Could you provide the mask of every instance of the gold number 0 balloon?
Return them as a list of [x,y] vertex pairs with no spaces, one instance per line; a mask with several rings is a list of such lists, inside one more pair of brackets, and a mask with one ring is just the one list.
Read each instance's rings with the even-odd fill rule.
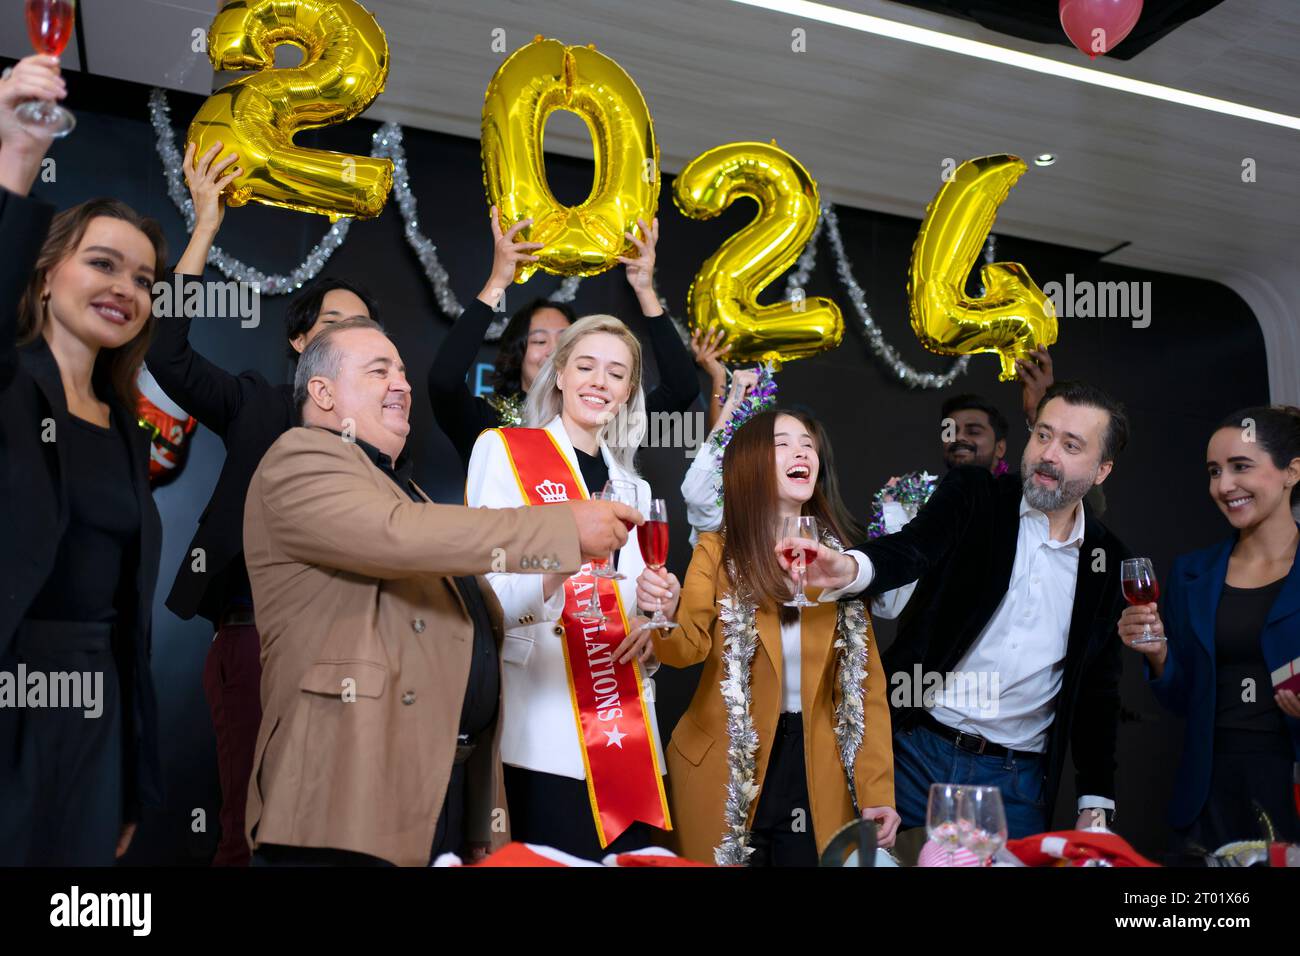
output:
[[1058,329],[1054,305],[1019,263],[991,263],[980,268],[985,291],[982,297],[970,300],[964,292],[967,279],[992,227],[998,208],[1027,167],[1021,159],[1008,155],[994,155],[966,161],[959,166],[928,207],[913,248],[909,272],[908,293],[913,330],[924,347],[939,354],[998,353],[1001,362],[1000,381],[1016,379],[1015,361],[1040,346],[1056,342]]
[[764,306],[756,304],[757,294],[795,262],[815,229],[820,212],[817,186],[805,168],[791,155],[774,144],[742,142],[716,147],[698,156],[682,170],[674,182],[674,201],[686,216],[697,219],[713,218],[739,197],[750,197],[758,203],[758,214],[749,226],[729,238],[701,267],[688,293],[690,320],[696,330],[721,325],[731,346],[728,362],[770,361],[777,365],[839,346],[844,329],[840,308],[830,299],[819,297]]
[[[522,235],[529,241],[544,243],[537,262],[517,266],[516,281],[523,282],[538,268],[555,275],[594,275],[617,265],[619,255],[637,255],[624,233],[636,231],[637,217],[651,223],[657,208],[659,185],[659,154],[649,110],[637,85],[614,61],[590,47],[570,46],[539,36],[507,57],[488,85],[483,111],[481,145],[485,187],[490,204],[497,206],[503,229],[527,217],[535,221]],[[547,185],[543,153],[543,136],[547,117],[556,110],[568,110],[582,117],[591,135],[596,169],[592,193],[577,207],[560,205]]]
[[[215,69],[261,71],[235,81],[213,94],[198,110],[189,128],[188,141],[196,144],[199,156],[218,140],[238,154],[243,173],[227,188],[227,204],[236,207],[251,201],[326,215],[333,221],[341,217],[373,218],[381,212],[391,188],[392,161],[296,147],[291,140],[297,131],[338,123],[358,116],[383,90],[389,65],[386,38],[372,15],[354,0],[229,0],[213,20],[208,37],[209,56]],[[274,69],[274,48],[288,42],[304,50],[303,64],[295,68]]]

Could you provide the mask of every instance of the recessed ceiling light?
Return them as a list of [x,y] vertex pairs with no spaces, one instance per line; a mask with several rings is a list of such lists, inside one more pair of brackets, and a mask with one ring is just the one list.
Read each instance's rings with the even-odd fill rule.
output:
[[1300,117],[1279,113],[1141,80],[1133,79],[1010,49],[986,42],[968,39],[808,0],[732,0],[735,2],[917,44],[1093,85],[1269,124],[1300,130]]
[[1045,167],[1054,164],[1056,160],[1055,154],[1049,153],[1043,153],[1034,157],[1034,162],[1036,166]]

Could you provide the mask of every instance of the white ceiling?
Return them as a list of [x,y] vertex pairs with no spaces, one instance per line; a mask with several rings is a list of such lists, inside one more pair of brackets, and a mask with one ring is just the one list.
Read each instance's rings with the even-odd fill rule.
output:
[[[919,218],[939,185],[943,161],[999,152],[1059,155],[1052,168],[1030,168],[999,212],[998,232],[1101,251],[1130,242],[1109,261],[1223,280],[1248,299],[1267,337],[1273,398],[1300,404],[1300,136],[1296,131],[1117,92],[720,0],[369,0],[391,43],[391,71],[387,89],[366,116],[476,138],[485,86],[505,55],[493,49],[493,30],[502,29],[510,51],[539,33],[574,43],[594,43],[628,70],[644,93],[653,114],[666,172],[674,172],[700,151],[731,140],[775,138],[806,165],[832,202]],[[1292,115],[1300,114],[1300,3],[1295,0],[1228,0],[1127,62],[1099,60],[1091,67]],[[82,0],[87,64],[91,72],[200,93],[212,88],[205,54],[191,52],[192,30],[205,28],[218,0]],[[1086,66],[1083,54],[994,34],[968,22],[925,13],[885,0],[838,0],[837,6]],[[591,155],[585,129],[576,121],[548,126],[547,149],[570,155]],[[0,54],[26,53],[20,3],[0,5]],[[1245,184],[1240,175],[1244,158],[1255,159],[1258,180]],[[807,52],[792,52],[791,30],[805,28]]]

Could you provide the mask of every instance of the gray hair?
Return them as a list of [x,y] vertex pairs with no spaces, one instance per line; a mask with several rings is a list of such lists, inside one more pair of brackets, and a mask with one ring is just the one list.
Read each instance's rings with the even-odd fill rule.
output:
[[296,368],[293,386],[294,405],[300,416],[309,398],[307,387],[311,379],[318,376],[337,378],[341,367],[342,353],[333,340],[342,331],[359,328],[372,329],[388,335],[380,324],[369,318],[355,317],[326,325],[312,339],[302,352]]

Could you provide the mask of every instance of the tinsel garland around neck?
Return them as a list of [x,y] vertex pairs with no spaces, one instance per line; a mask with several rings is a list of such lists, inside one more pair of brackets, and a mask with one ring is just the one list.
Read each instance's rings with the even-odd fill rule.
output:
[[764,363],[758,367],[757,382],[746,398],[740,402],[727,421],[710,436],[709,440],[717,452],[717,462],[714,486],[716,503],[721,506],[723,502],[723,490],[721,461],[723,452],[738,429],[757,414],[775,405],[777,388],[774,378],[775,370],[772,364]]
[[[752,715],[752,661],[759,642],[755,601],[737,590],[719,600],[724,644],[721,690],[726,710],[728,778],[724,803],[725,826],[721,843],[714,850],[717,866],[746,866],[750,854],[748,821],[750,808],[758,797],[761,785],[757,779],[756,758],[759,742]],[[862,600],[838,601],[835,648],[838,656],[836,674],[840,698],[835,709],[835,737],[855,816],[860,812],[855,790],[856,760],[865,732],[863,683],[867,674],[869,623]],[[841,545],[833,535],[825,534],[822,542],[840,549]]]

